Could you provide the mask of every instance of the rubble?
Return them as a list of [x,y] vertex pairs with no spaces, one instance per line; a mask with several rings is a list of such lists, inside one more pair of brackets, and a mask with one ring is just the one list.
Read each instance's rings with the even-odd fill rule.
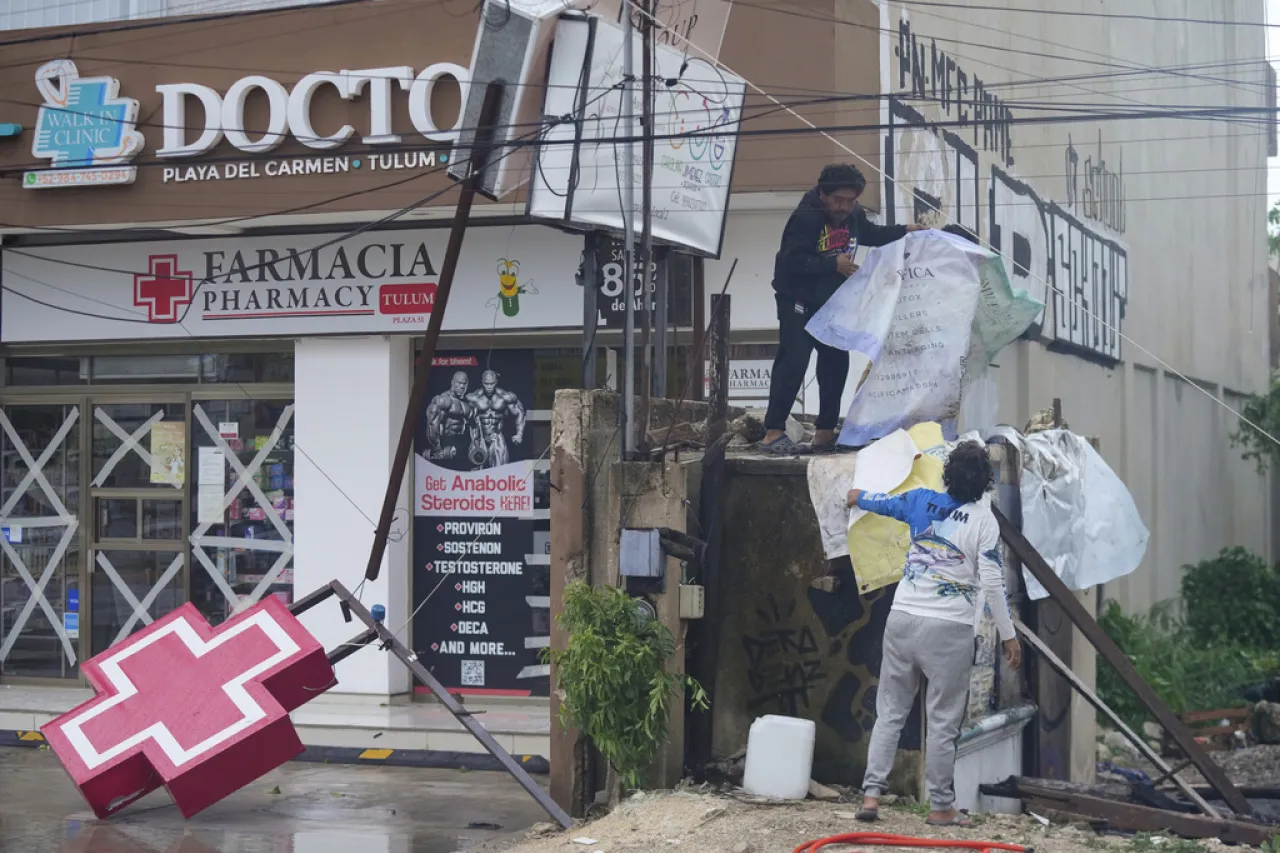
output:
[[844,798],[840,792],[811,779],[808,788],[808,795],[810,799],[826,802],[839,802]]
[[[672,849],[726,853],[760,853],[791,850],[806,840],[847,832],[871,831],[950,840],[991,840],[1031,846],[1039,853],[1078,853],[1085,849],[1131,853],[1130,839],[1095,834],[1084,824],[1053,821],[1046,827],[1026,815],[975,815],[976,829],[928,826],[919,811],[882,804],[880,821],[870,825],[856,821],[849,806],[809,800],[789,803],[753,804],[734,797],[682,790],[673,792],[652,792],[640,801],[628,800],[611,814],[570,831],[503,842],[491,842],[479,849],[507,853],[566,853],[572,849],[596,849],[611,853],[652,853],[657,850]],[[572,846],[569,839],[585,835],[595,840],[595,848]],[[714,820],[704,820],[712,809],[719,812]]]
[[1258,743],[1272,745],[1280,744],[1280,703],[1265,701],[1261,701],[1254,706],[1250,722],[1253,736]]

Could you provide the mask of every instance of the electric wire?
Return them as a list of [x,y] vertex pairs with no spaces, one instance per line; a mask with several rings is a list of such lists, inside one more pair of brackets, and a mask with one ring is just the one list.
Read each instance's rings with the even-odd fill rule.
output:
[[[1092,317],[1097,322],[1140,351],[1181,380],[1190,383],[1216,404],[1225,409],[1240,422],[1247,425],[1279,447],[1280,439],[1273,435],[1181,372],[1111,323],[1077,301],[1069,293],[1035,274],[1027,271],[1045,286],[1046,292],[1053,291],[1061,298],[1069,302],[1078,310]],[[763,96],[772,100],[772,96],[757,87],[727,66],[709,55],[683,36],[644,10],[639,10],[655,24],[668,31],[675,38],[679,38],[730,73],[738,76]],[[873,163],[827,133],[822,134],[850,155],[860,160],[878,174],[883,174],[882,170]],[[824,132],[792,109],[794,116],[813,130]],[[1008,258],[1001,252],[990,245],[989,241],[982,241],[985,247],[1008,262]],[[956,221],[943,211],[937,211],[952,222]],[[634,0],[623,0],[624,4],[635,7]]]

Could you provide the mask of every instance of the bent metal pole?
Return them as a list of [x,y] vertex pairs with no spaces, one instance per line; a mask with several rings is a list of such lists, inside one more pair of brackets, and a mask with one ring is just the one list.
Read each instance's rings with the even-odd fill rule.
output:
[[393,462],[365,574],[366,580],[374,580],[378,577],[414,438],[423,415],[423,407],[434,357],[473,202],[489,155],[503,90],[502,84],[490,83],[486,89],[470,160],[471,170],[462,187],[439,278],[437,291],[422,349],[416,363],[414,381]]

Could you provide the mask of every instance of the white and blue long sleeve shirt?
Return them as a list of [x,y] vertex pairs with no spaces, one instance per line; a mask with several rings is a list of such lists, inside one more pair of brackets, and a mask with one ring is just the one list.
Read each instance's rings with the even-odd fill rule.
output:
[[911,538],[902,581],[898,584],[892,609],[915,615],[976,625],[984,596],[1003,642],[1015,636],[1005,588],[998,524],[989,507],[983,502],[960,504],[947,494],[921,488],[894,496],[863,492],[857,504],[863,510],[899,520],[909,525]]

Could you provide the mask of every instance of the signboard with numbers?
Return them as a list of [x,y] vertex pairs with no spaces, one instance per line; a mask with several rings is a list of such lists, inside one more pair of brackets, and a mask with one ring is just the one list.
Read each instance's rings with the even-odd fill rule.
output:
[[[626,264],[624,243],[619,240],[609,239],[604,241],[599,251],[600,263],[600,292],[597,298],[597,305],[602,325],[608,328],[623,328],[625,323],[626,302],[628,289],[624,287]],[[637,261],[633,286],[629,289],[638,328],[641,313],[644,309],[644,299],[648,300],[650,312],[657,312],[656,296],[659,264],[665,261],[664,253],[655,253],[655,260],[649,264],[649,276],[646,284],[640,260],[641,253],[637,245],[636,252]]]
[[434,360],[426,413],[415,441],[416,514],[414,536],[414,647],[424,663],[446,687],[465,693],[547,696],[549,681],[539,655],[546,629],[533,607],[545,596],[545,560],[535,553],[533,507],[535,461],[528,451],[532,437],[530,420],[535,390],[533,357],[529,351],[491,351],[442,353]]
[[[638,259],[634,277],[634,284],[630,292],[638,329],[646,296],[656,324],[658,282],[661,275],[667,275],[668,299],[668,325],[680,327],[690,326],[692,319],[692,282],[694,257],[659,248],[649,266],[648,282],[644,280],[643,265]],[[624,294],[625,264],[625,247],[620,239],[604,238],[599,249],[599,267],[598,278],[600,291],[596,300],[600,325],[606,328],[621,329],[625,325],[626,298]],[[639,260],[641,253],[638,245],[635,252]]]

